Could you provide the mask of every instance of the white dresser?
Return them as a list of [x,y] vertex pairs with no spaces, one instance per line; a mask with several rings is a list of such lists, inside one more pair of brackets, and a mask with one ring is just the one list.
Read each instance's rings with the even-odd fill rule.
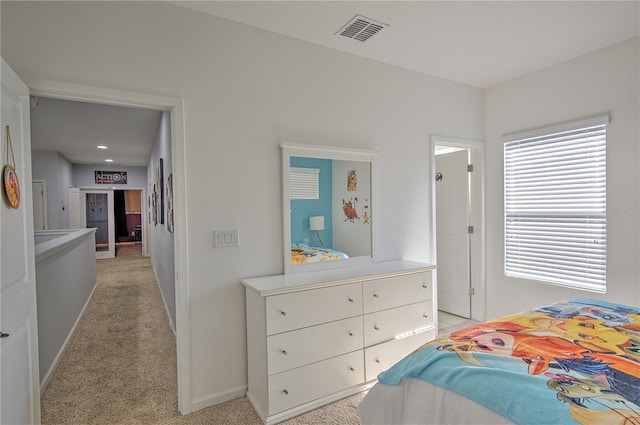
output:
[[261,418],[267,424],[274,424],[362,390],[375,383],[377,375],[388,368],[411,351],[436,336],[437,320],[435,296],[437,292],[432,277],[433,265],[408,261],[393,261],[382,263],[315,272],[243,279],[246,292],[248,364],[248,387],[247,396]]

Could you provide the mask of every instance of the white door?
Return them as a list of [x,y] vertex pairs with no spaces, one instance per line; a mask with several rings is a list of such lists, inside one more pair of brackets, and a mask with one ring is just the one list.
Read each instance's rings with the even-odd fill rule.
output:
[[34,230],[43,230],[47,229],[46,195],[46,184],[44,180],[32,180],[33,207]]
[[[1,225],[0,240],[0,329],[2,333],[0,341],[0,424],[40,424],[40,397],[36,303],[36,292],[31,164],[29,89],[2,59],[1,78],[1,107],[0,111],[3,151],[6,141],[8,125],[10,134],[20,190],[20,204],[15,210],[3,199],[0,203],[0,221]],[[8,163],[4,151],[2,157],[3,164]]]
[[80,192],[78,188],[68,188],[68,197],[69,219],[69,227],[72,229],[76,229],[80,227]]
[[81,190],[80,203],[80,219],[82,228],[96,228],[96,259],[115,258],[115,236],[114,199],[113,190]]
[[435,156],[436,172],[436,226],[438,293],[438,309],[467,318],[471,316],[470,273],[469,240],[468,226],[469,220],[469,194],[468,149]]

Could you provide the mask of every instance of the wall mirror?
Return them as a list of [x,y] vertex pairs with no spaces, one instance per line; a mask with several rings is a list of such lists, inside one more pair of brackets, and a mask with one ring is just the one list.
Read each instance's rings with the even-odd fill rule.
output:
[[282,144],[283,192],[284,266],[285,274],[353,266],[373,262],[374,254],[373,239],[374,219],[373,206],[375,182],[374,166],[375,152],[318,146]]

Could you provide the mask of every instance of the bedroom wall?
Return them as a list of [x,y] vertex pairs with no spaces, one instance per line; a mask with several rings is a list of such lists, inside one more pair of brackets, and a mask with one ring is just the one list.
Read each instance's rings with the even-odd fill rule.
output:
[[[431,179],[429,138],[433,134],[482,141],[484,133],[483,92],[479,89],[424,75],[245,26],[166,3],[146,2],[2,2],[2,56],[23,79],[38,78],[183,98],[184,102],[186,176],[173,176],[185,179],[190,318],[192,407],[196,409],[243,394],[247,382],[244,290],[240,278],[283,273],[280,142],[318,144],[377,150],[378,180],[374,237],[380,261],[399,258],[429,261]],[[239,248],[213,248],[213,230],[240,229]]]
[[[333,206],[334,248],[347,254],[352,257],[371,256],[371,222],[372,224],[370,204],[373,210],[377,208],[377,202],[372,202],[371,177],[371,165],[363,166],[362,162],[350,161],[335,161],[333,169]],[[348,185],[348,176],[351,171],[356,171],[356,181],[355,190],[349,192]],[[347,211],[352,207],[357,214],[357,218],[348,219],[344,208],[346,203]]]
[[[291,167],[312,168],[319,169],[318,182],[319,200],[303,199],[291,200],[291,239],[292,243],[303,243],[309,245],[313,243],[315,233],[310,228],[309,217],[314,216],[325,216],[325,229],[319,233],[329,248],[333,247],[331,210],[332,212],[332,161],[327,159],[293,157],[290,161]],[[319,240],[315,246],[321,246]]]
[[[487,314],[489,318],[572,297],[591,297],[640,306],[640,277],[638,264],[640,232],[639,176],[638,167],[640,150],[639,107],[640,80],[639,39],[636,38],[486,90],[485,112],[487,172],[486,176],[487,258]],[[607,151],[607,294],[603,295],[559,287],[523,279],[508,278],[504,276],[503,183],[503,135],[511,133],[609,113],[611,120],[608,132]]]

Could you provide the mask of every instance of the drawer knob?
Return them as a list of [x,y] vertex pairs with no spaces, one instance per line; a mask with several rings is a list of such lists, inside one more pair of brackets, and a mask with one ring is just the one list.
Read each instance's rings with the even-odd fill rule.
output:
[[288,395],[289,393],[287,389],[284,389],[283,392],[285,395]]
[[379,364],[380,362],[381,364],[381,360],[379,359],[375,359],[375,362]]
[[353,332],[349,332],[349,336],[353,336]]
[[429,317],[428,314],[424,313],[423,316],[424,318],[428,318]]
[[424,282],[422,285],[422,289],[423,288],[427,289],[428,287]]
[[374,292],[373,297],[378,298],[379,296],[376,292],[375,294]]
[[286,356],[288,353],[286,350],[282,350],[282,354]]
[[355,369],[353,367],[349,367],[349,370],[353,372],[355,372]]
[[354,301],[355,300],[351,297],[349,297],[348,300],[349,302],[353,303]]
[[379,331],[380,330],[378,326],[376,325],[374,325],[374,329],[377,331]]
[[281,311],[281,313],[284,317],[285,316],[288,314],[284,311]]

